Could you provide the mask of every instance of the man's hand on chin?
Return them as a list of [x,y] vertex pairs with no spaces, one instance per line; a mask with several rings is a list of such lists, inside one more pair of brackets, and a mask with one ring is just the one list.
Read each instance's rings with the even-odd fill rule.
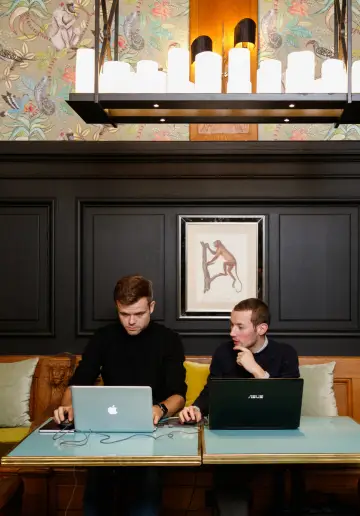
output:
[[237,345],[233,349],[239,351],[236,361],[238,365],[243,367],[251,374],[256,378],[264,378],[265,374],[266,374],[264,370],[259,366],[255,360],[253,353],[247,348]]

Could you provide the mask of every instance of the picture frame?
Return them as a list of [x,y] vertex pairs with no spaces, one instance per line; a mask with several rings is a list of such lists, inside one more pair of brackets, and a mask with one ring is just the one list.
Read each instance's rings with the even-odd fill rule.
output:
[[264,299],[265,295],[264,287],[265,283],[265,215],[178,215],[178,291],[179,319],[228,319],[233,307],[243,299],[254,297]]

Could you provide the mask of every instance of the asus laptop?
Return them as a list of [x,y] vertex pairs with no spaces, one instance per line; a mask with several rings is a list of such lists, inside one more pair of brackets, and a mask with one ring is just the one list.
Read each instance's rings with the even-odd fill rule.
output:
[[209,429],[298,429],[300,422],[303,388],[303,379],[250,379],[228,378],[211,378],[209,384]]
[[71,386],[75,431],[88,432],[115,432],[138,433],[153,432],[155,428],[153,423],[152,410],[152,389],[148,386]]

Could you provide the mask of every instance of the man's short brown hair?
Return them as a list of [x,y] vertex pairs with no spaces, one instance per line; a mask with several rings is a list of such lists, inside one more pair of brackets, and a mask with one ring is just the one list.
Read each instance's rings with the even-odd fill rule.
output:
[[234,307],[234,311],[252,311],[251,317],[251,321],[254,327],[264,323],[268,325],[270,324],[270,316],[269,309],[266,303],[261,300],[257,298],[248,298],[240,302]]
[[153,293],[152,282],[140,275],[129,275],[121,278],[116,284],[114,291],[114,301],[126,305],[130,305],[136,303],[140,298],[147,297],[149,304],[153,299]]

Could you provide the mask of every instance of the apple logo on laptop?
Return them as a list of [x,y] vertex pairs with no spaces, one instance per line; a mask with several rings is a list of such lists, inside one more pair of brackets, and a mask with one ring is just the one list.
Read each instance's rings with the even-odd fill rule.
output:
[[117,407],[116,409],[115,405],[113,405],[108,408],[108,413],[111,415],[116,415],[117,413]]

